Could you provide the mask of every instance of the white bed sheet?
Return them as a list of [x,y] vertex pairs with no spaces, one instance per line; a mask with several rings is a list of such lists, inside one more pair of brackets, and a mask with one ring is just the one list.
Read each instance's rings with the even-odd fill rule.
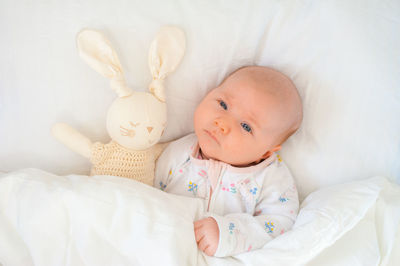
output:
[[294,174],[302,198],[313,191],[324,186],[381,175],[400,182],[400,73],[400,34],[400,0],[351,0],[347,1],[329,0],[268,0],[196,1],[168,0],[131,1],[119,0],[58,1],[2,0],[0,4],[0,112],[0,170],[11,171],[29,167],[39,168],[58,174],[89,174],[90,165],[87,160],[70,151],[50,135],[50,128],[54,122],[67,122],[95,141],[109,141],[105,128],[106,110],[115,97],[109,86],[109,81],[94,71],[79,58],[75,43],[75,36],[82,28],[89,27],[102,31],[113,44],[124,68],[128,85],[139,90],[146,89],[151,79],[147,64],[147,54],[150,43],[160,26],[170,24],[181,27],[187,36],[187,51],[181,65],[166,81],[168,112],[168,124],[163,140],[174,139],[192,131],[192,116],[195,107],[208,90],[215,86],[231,71],[243,65],[256,64],[274,67],[291,77],[299,89],[304,105],[304,122],[301,130],[284,145],[281,155]]
[[262,249],[227,258],[207,257],[197,249],[193,231],[193,221],[202,216],[204,208],[201,200],[168,194],[156,189],[128,179],[106,176],[91,177],[74,175],[58,176],[34,168],[0,175],[0,262],[7,266],[22,265],[26,266],[33,265],[174,265],[341,265],[398,265],[399,258],[400,186],[394,184],[382,177],[374,177],[361,181],[334,186],[317,191],[309,195],[302,204],[300,213],[293,229],[266,244]]

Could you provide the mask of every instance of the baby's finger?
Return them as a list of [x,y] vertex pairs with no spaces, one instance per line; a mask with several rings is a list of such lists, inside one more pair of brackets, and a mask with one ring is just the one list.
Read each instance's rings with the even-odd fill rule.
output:
[[203,239],[205,235],[203,231],[204,230],[199,229],[195,229],[195,238],[197,243],[199,243],[199,241],[201,241],[202,237]]
[[202,227],[204,223],[203,224],[203,220],[197,220],[199,221],[195,221],[194,224],[194,228],[195,230]]
[[209,256],[213,256],[215,253],[215,249],[214,251],[215,247],[214,249],[211,245],[209,245],[204,249],[206,250],[203,250],[204,253]]
[[206,238],[202,238],[198,243],[198,245],[199,249],[203,251],[204,252],[209,246],[208,241],[207,243]]

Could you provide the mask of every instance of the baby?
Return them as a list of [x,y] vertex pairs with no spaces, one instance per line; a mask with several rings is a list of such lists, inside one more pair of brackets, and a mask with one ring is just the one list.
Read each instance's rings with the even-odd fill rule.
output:
[[302,120],[302,106],[300,96],[291,80],[279,72],[266,67],[252,66],[240,68],[230,75],[216,88],[210,91],[197,107],[194,117],[195,134],[191,134],[171,143],[158,159],[154,186],[171,193],[200,198],[204,200],[206,214],[203,219],[194,222],[195,237],[199,248],[206,254],[220,257],[233,255],[259,248],[272,239],[290,229],[294,223],[298,212],[299,204],[297,191],[290,171],[275,152],[281,149],[281,144],[298,129]]

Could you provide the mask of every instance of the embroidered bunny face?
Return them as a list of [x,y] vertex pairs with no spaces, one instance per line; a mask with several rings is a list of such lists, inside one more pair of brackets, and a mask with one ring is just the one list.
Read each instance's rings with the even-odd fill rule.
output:
[[138,150],[143,150],[148,148],[157,143],[161,137],[165,127],[167,118],[166,111],[166,104],[157,99],[155,96],[150,93],[142,92],[134,92],[132,95],[116,99],[108,110],[107,119],[107,129],[111,138],[119,144],[127,148]]

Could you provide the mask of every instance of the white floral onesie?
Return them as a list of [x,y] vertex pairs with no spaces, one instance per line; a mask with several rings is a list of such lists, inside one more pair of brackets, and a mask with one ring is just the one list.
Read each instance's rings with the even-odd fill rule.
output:
[[263,247],[269,241],[290,229],[294,223],[299,209],[299,201],[295,184],[290,172],[279,156],[274,154],[267,159],[256,165],[248,167],[234,167],[228,164],[210,159],[206,161],[199,156],[199,146],[195,134],[191,134],[169,144],[157,161],[154,186],[170,193],[193,197],[202,198],[205,202],[205,217],[213,217],[217,222],[219,229],[219,243],[215,256],[220,257],[228,256]]

